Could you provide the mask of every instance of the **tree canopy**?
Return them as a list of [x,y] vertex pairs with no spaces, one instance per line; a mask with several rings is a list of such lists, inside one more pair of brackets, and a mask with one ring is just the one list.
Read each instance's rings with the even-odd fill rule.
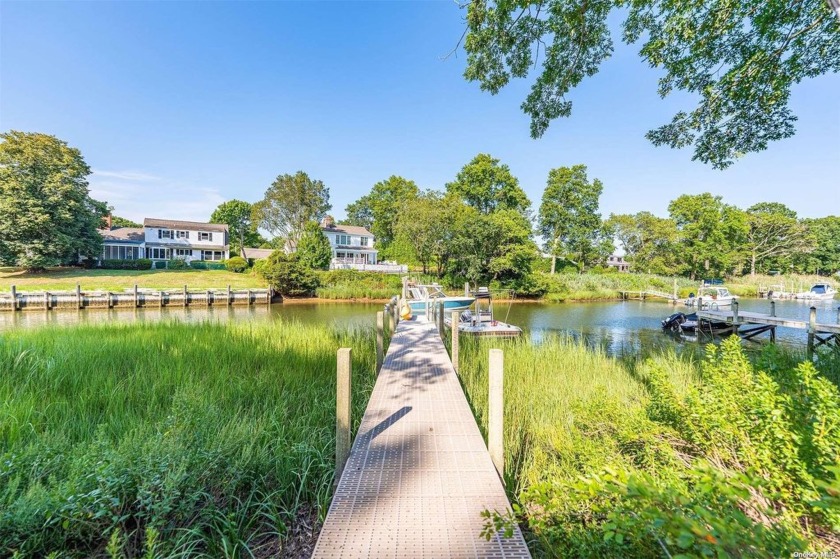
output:
[[503,164],[497,159],[488,154],[480,153],[461,169],[453,182],[446,184],[447,193],[458,195],[469,205],[473,207],[481,213],[488,214],[498,210],[509,209],[526,214],[530,207],[530,203],[525,192],[519,185],[518,179],[512,175],[508,166]]
[[755,275],[758,267],[763,267],[763,271],[768,271],[767,267],[761,266],[766,263],[773,263],[778,270],[780,262],[786,262],[794,255],[810,252],[812,243],[805,226],[797,220],[796,212],[779,203],[759,203],[746,210],[748,226],[745,248],[750,258],[750,275]]
[[267,190],[263,199],[254,205],[253,214],[256,225],[268,231],[276,238],[282,238],[281,244],[287,244],[294,251],[306,225],[309,221],[320,221],[332,207],[329,201],[329,190],[322,181],[311,179],[304,171],[299,171],[293,175],[287,174],[279,175]]
[[253,218],[253,205],[247,202],[234,199],[220,204],[213,212],[210,217],[211,223],[228,224],[231,254],[242,254],[245,247],[257,247],[262,245],[265,241],[257,230],[257,225]]
[[319,222],[311,221],[306,226],[298,244],[296,253],[301,264],[311,269],[318,269],[325,270],[329,269],[330,264],[332,257],[332,249],[328,239],[321,229]]
[[796,118],[789,106],[791,86],[805,79],[840,70],[840,31],[829,4],[822,0],[783,2],[712,0],[701,2],[667,2],[660,0],[599,0],[583,2],[576,0],[471,0],[467,5],[465,48],[467,52],[466,80],[479,82],[481,89],[496,94],[514,78],[525,78],[540,65],[530,92],[520,107],[531,119],[531,136],[537,138],[544,134],[552,120],[570,115],[573,105],[567,94],[586,78],[596,74],[614,49],[609,23],[614,16],[623,17],[622,38],[627,44],[641,43],[640,57],[652,67],[663,70],[657,93],[664,98],[677,89],[699,100],[693,109],[679,110],[669,122],[646,133],[651,143],[678,148],[693,146],[693,158],[718,168],[728,167],[742,154],[764,150],[770,142],[794,135]]
[[111,215],[111,223],[113,227],[128,227],[137,228],[142,227],[142,224],[133,221],[116,215]]
[[346,224],[361,226],[367,228],[375,236],[377,245],[381,251],[386,251],[395,238],[395,225],[400,213],[404,211],[407,204],[418,197],[419,189],[415,182],[393,174],[389,179],[376,183],[368,194],[347,206],[346,210],[347,216]]
[[108,212],[107,204],[93,199],[89,195],[87,176],[92,172],[79,151],[51,135],[11,131],[0,135],[0,254],[0,263],[35,270],[54,265],[76,263],[82,258],[97,258],[101,252],[102,238],[97,231]]

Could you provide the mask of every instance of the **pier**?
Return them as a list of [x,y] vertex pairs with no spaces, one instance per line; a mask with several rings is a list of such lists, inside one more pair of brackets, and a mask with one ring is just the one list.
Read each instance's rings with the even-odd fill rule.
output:
[[123,291],[96,290],[84,292],[78,284],[75,291],[34,291],[18,292],[13,285],[9,292],[0,293],[0,311],[55,310],[105,309],[120,308],[143,308],[198,307],[270,304],[274,294],[272,288],[260,289],[233,289],[229,286],[225,289],[191,289],[187,287],[172,289],[158,289],[140,288],[136,285]]
[[483,511],[510,512],[510,507],[503,485],[465,396],[435,324],[422,318],[398,323],[341,477],[313,554],[317,559],[338,558],[529,558],[530,554],[518,527],[509,539],[497,533],[488,540],[481,535],[484,524]]

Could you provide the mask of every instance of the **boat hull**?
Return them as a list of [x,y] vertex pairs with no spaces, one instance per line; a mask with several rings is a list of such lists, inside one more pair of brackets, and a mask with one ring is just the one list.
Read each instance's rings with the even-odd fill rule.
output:
[[[459,311],[468,309],[475,299],[467,297],[452,297],[443,300],[444,310],[447,311]],[[426,308],[426,301],[410,301],[409,304],[413,314],[425,314]]]

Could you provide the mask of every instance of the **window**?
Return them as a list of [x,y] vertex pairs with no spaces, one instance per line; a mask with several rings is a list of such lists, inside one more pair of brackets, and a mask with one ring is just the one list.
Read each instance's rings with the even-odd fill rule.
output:
[[204,250],[202,253],[202,259],[208,261],[212,260],[213,261],[224,260],[224,252],[220,251]]
[[141,257],[141,251],[140,247],[120,245],[105,245],[103,248],[102,259],[107,260],[125,259],[132,260],[137,259]]
[[208,232],[199,232],[198,235],[198,240],[201,241],[212,241],[212,233]]
[[171,254],[170,249],[153,247],[155,248],[147,248],[147,257],[154,260],[162,260],[169,259]]
[[158,232],[158,237],[161,239],[172,239],[173,237],[173,232],[174,231],[170,230],[159,229]]
[[176,238],[181,239],[179,238],[184,238],[189,239],[189,231],[177,231],[176,234]]
[[175,252],[175,256],[181,258],[191,257],[192,255],[192,250],[190,249],[176,249]]
[[368,245],[369,247],[369,238],[364,236],[362,237],[361,238],[361,246],[367,247]]
[[339,245],[350,245],[350,237],[349,235],[345,235],[341,234],[343,235],[336,235],[336,244]]

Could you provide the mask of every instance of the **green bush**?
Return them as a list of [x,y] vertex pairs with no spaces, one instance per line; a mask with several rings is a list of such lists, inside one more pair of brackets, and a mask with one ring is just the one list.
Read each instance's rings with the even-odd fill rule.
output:
[[188,268],[189,266],[186,260],[178,258],[174,258],[167,261],[167,269],[172,270],[183,270]]
[[147,270],[152,269],[152,261],[148,259],[127,259],[123,260],[117,259],[107,259],[101,261],[101,268],[106,269],[131,270]]
[[241,273],[245,271],[248,267],[248,262],[244,258],[237,256],[231,258],[225,262],[225,268],[229,271],[237,273]]
[[189,264],[192,269],[207,270],[226,270],[225,261],[193,261]]
[[255,269],[257,273],[271,284],[275,291],[285,297],[299,297],[310,296],[314,294],[319,285],[319,281],[314,272],[299,262],[294,254],[287,254],[281,251],[276,251],[267,258],[256,262]]

